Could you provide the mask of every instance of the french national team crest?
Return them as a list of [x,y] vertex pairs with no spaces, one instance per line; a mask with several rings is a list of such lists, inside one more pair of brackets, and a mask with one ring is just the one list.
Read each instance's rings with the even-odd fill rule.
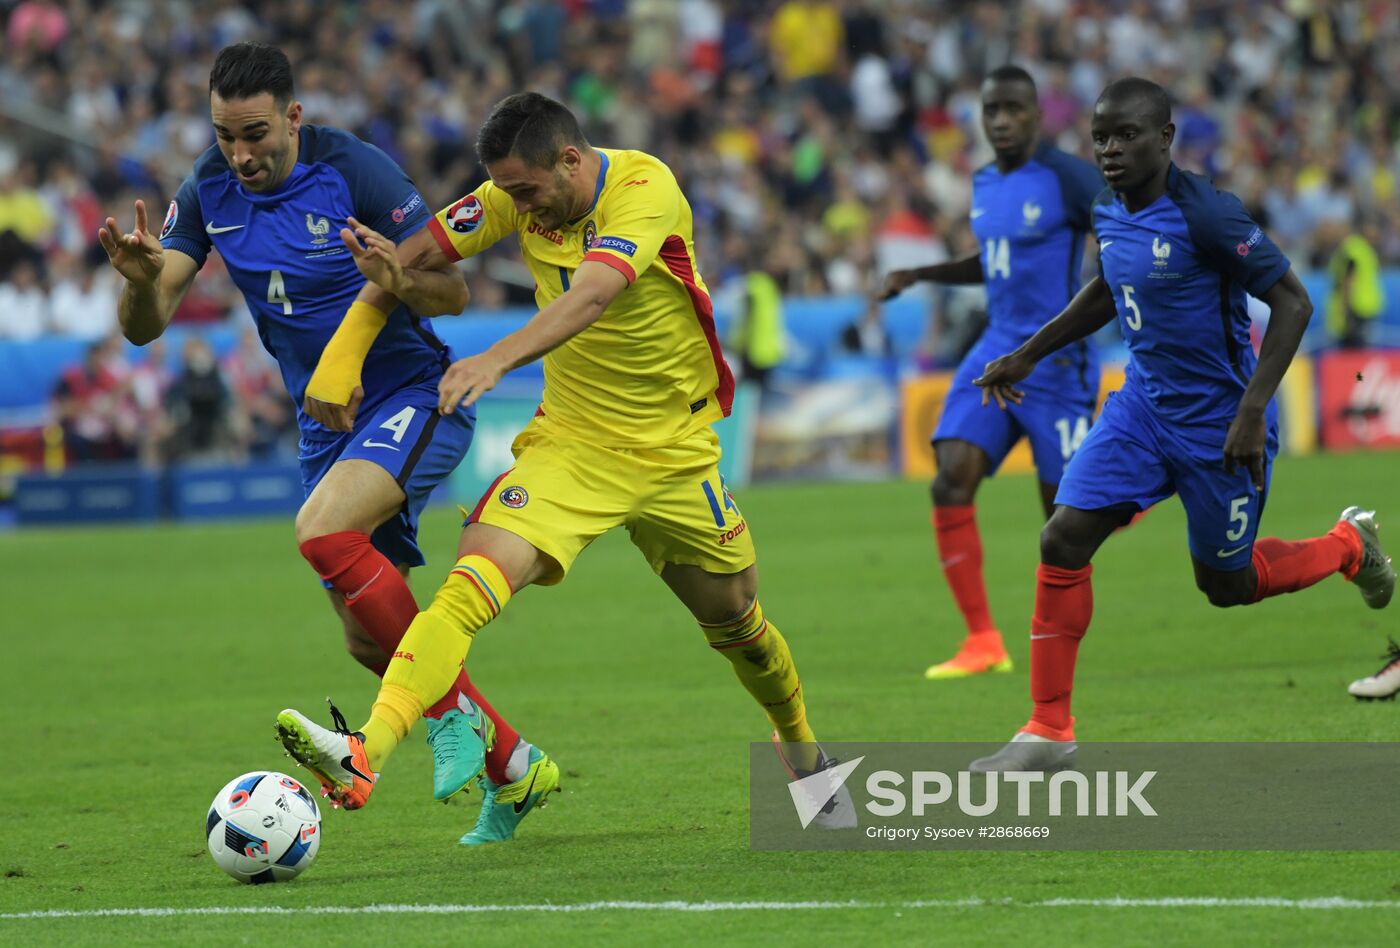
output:
[[159,238],[164,239],[171,233],[178,220],[178,201],[172,200],[167,211],[160,233]]
[[499,498],[502,504],[513,509],[518,509],[524,507],[528,501],[528,493],[522,488],[518,486],[510,486],[501,491]]
[[484,207],[478,198],[474,195],[468,195],[449,207],[445,215],[446,222],[453,231],[463,234],[470,234],[478,228],[484,217]]
[[1158,236],[1153,239],[1152,249],[1155,260],[1155,266],[1160,267],[1167,267],[1171,253],[1171,246],[1170,242]]
[[307,229],[312,236],[312,245],[319,245],[327,243],[328,239],[327,235],[330,231],[330,223],[324,215],[317,220],[309,211],[305,217]]

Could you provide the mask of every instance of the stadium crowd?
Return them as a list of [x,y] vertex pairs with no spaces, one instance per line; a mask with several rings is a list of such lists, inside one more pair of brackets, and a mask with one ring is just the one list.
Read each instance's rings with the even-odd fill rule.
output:
[[[341,125],[383,148],[403,165],[435,208],[464,193],[484,178],[471,143],[492,102],[520,88],[538,89],[571,105],[596,143],[652,151],[674,167],[695,211],[698,252],[711,289],[721,293],[754,268],[766,271],[790,295],[867,293],[883,271],[969,252],[969,173],[991,156],[978,128],[980,76],[1006,61],[1025,65],[1039,81],[1046,134],[1067,150],[1088,155],[1087,114],[1105,81],[1128,73],[1149,76],[1176,93],[1177,162],[1209,173],[1244,198],[1251,212],[1303,267],[1323,267],[1346,235],[1363,235],[1383,264],[1400,264],[1400,159],[1400,12],[1384,0],[1279,0],[1245,4],[1207,0],[1025,0],[1019,3],[910,0],[367,0],[330,7],[307,0],[189,3],[170,0],[0,0],[0,340],[59,333],[100,340],[115,329],[115,285],[94,233],[107,212],[128,220],[133,197],[162,209],[212,136],[207,108],[208,68],[219,47],[254,37],[283,45],[293,62],[306,121]],[[529,302],[532,284],[510,241],[470,264],[469,280],[478,307]],[[213,257],[175,319],[182,323],[247,319],[238,295]]]

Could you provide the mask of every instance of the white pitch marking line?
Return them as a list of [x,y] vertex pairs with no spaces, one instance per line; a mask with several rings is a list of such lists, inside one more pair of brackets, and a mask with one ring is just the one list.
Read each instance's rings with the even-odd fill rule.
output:
[[1400,901],[1370,901],[1336,897],[1294,899],[1277,897],[1230,898],[1201,897],[1119,898],[1060,898],[1032,901],[979,898],[877,902],[863,901],[745,901],[741,902],[633,901],[604,901],[558,904],[381,904],[362,906],[327,906],[285,907],[279,906],[161,907],[72,910],[57,909],[26,912],[0,913],[0,920],[25,920],[71,918],[257,915],[344,915],[367,914],[442,915],[511,912],[568,913],[608,911],[696,912],[820,910],[896,910],[973,908],[994,906],[1012,908],[1271,908],[1305,910],[1400,910]]

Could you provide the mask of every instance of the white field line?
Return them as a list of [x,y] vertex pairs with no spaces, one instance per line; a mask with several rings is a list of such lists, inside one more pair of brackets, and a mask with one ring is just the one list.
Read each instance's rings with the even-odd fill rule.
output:
[[748,911],[837,910],[885,910],[952,909],[990,907],[1034,909],[1087,907],[1102,908],[1214,909],[1259,908],[1307,910],[1400,910],[1400,901],[1369,901],[1335,897],[1300,899],[1272,897],[1240,898],[1186,897],[1148,898],[1117,898],[1061,898],[1025,901],[980,898],[898,901],[607,901],[555,904],[379,904],[363,906],[286,906],[158,907],[75,910],[56,909],[25,912],[0,913],[0,920],[21,920],[78,918],[271,915],[449,915],[511,912],[566,913],[619,911],[696,913]]

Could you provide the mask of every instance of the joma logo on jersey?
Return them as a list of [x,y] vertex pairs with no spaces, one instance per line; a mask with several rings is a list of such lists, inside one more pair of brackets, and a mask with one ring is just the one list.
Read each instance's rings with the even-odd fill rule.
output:
[[719,545],[723,546],[735,539],[746,531],[746,521],[741,520],[736,526],[721,534],[718,539]]
[[1153,239],[1152,249],[1155,259],[1154,266],[1164,268],[1169,265],[1168,263],[1171,253],[1171,244],[1159,236]]
[[556,231],[546,229],[536,222],[532,222],[527,229],[527,234],[536,234],[550,241],[561,247],[564,241],[563,235]]
[[307,228],[313,238],[311,243],[316,245],[328,243],[327,235],[330,230],[329,220],[323,216],[318,219],[314,218],[312,214],[308,212],[305,217]]
[[402,659],[411,662],[415,661],[415,657],[413,653],[407,651],[399,650],[394,652],[392,658],[397,659]]

